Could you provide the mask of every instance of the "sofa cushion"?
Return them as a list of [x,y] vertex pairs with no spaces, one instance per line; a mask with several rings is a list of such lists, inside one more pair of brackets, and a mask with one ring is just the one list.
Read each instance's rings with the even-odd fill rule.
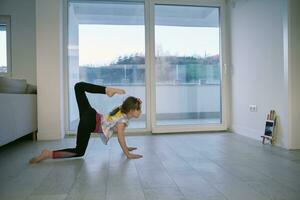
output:
[[15,79],[4,77],[0,77],[0,93],[19,93],[21,94],[26,92],[27,83],[25,79]]

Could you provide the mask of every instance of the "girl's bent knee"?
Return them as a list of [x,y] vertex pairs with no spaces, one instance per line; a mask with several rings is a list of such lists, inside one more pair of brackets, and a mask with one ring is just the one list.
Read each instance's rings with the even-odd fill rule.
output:
[[86,151],[81,151],[77,153],[77,157],[81,157],[84,156],[85,152]]
[[74,86],[75,89],[77,89],[81,87],[81,84],[82,86],[84,82],[77,82]]

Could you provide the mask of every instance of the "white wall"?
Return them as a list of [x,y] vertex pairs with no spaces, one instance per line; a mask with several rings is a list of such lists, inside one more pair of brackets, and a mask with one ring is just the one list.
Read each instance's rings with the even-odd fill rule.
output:
[[36,3],[36,35],[37,79],[38,101],[38,139],[42,140],[47,139],[58,139],[64,137],[64,123],[63,90],[63,34],[63,1],[59,0],[38,0]]
[[291,149],[300,149],[300,132],[299,134],[300,126],[300,108],[299,104],[300,100],[300,88],[299,90],[300,82],[300,24],[300,0],[289,0],[288,9],[288,48],[289,52],[288,57],[288,62],[290,82],[290,97],[289,95],[290,101],[290,136],[289,141]]
[[[232,50],[231,54],[232,70],[232,112],[231,121],[232,119],[231,129],[235,132],[253,138],[259,139],[264,130],[266,115],[272,108],[279,114],[277,130],[278,139],[277,144],[284,147],[288,148],[288,126],[287,113],[288,103],[287,96],[283,94],[285,90],[283,46],[283,28],[284,4],[283,0],[237,0],[231,2],[230,6],[231,36],[231,46]],[[257,105],[257,112],[249,112],[249,105]]]
[[[231,59],[232,63],[232,102],[231,129],[236,133],[257,139],[263,134],[266,114],[271,109],[275,109],[279,116],[276,133],[278,138],[277,145],[281,146],[288,149],[300,149],[299,121],[300,117],[300,107],[297,102],[300,102],[300,93],[299,89],[300,81],[299,55],[300,49],[300,16],[298,11],[300,8],[300,2],[296,0],[230,0],[231,41],[232,53]],[[256,104],[259,111],[255,112],[249,112],[249,105]]]
[[35,40],[36,36],[35,27],[35,0],[0,0],[0,15],[11,15],[11,40],[12,72],[11,77],[21,79],[26,79],[28,83],[36,85],[36,45]]

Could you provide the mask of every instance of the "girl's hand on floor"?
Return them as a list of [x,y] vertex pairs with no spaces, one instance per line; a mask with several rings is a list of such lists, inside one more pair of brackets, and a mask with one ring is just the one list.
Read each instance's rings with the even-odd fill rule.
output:
[[126,157],[129,159],[138,159],[144,157],[142,155],[136,154],[130,154]]
[[137,147],[127,147],[128,151],[132,151],[137,149]]

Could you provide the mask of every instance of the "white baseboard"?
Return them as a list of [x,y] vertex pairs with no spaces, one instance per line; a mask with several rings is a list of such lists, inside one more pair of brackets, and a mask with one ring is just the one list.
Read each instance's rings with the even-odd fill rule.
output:
[[234,133],[248,137],[253,139],[260,140],[261,140],[261,136],[263,135],[263,132],[259,130],[249,128],[240,126],[238,125],[232,125],[231,127],[231,131]]

